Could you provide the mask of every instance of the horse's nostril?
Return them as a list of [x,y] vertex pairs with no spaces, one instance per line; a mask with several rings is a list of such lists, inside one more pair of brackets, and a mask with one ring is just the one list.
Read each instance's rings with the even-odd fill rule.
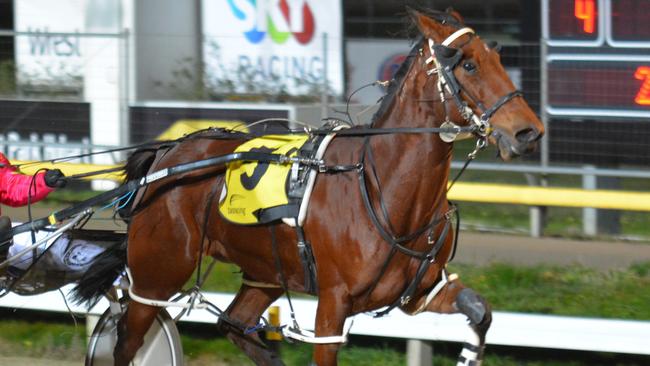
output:
[[527,128],[517,132],[515,136],[516,140],[521,143],[529,143],[533,142],[537,140],[541,137],[541,134],[536,129],[532,128]]

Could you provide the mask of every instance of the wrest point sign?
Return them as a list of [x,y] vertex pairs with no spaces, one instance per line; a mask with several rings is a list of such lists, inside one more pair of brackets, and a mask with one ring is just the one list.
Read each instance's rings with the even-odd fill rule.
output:
[[78,84],[83,76],[80,72],[84,65],[84,55],[81,38],[77,33],[84,30],[84,0],[57,0],[55,5],[51,0],[16,0],[15,5],[15,31],[27,33],[16,37],[16,63],[19,71],[17,76],[19,85],[58,83],[62,85]]

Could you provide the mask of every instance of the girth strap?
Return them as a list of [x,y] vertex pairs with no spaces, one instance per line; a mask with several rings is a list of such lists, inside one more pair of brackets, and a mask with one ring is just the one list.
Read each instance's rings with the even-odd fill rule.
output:
[[299,257],[303,268],[305,285],[305,292],[312,294],[316,294],[317,286],[317,277],[315,265],[315,261],[310,243],[306,240],[303,227],[298,225],[295,227],[298,241],[297,245]]

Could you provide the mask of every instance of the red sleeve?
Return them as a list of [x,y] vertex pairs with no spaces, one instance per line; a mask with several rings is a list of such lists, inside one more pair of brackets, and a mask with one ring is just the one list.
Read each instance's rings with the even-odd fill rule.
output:
[[[16,173],[11,167],[0,168],[0,203],[15,207],[25,206],[28,202],[30,185],[32,181],[32,176]],[[46,186],[44,179],[44,172],[36,174],[35,181],[35,186],[32,190],[31,202],[34,203],[46,197],[54,189]]]

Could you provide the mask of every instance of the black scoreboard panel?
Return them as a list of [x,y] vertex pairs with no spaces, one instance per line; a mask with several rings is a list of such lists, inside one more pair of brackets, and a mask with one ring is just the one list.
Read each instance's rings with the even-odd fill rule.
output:
[[551,161],[614,167],[623,165],[647,168],[650,164],[650,120],[632,119],[624,119],[618,120],[602,118],[596,119],[582,117],[578,120],[564,117],[555,117],[550,119],[550,127],[548,132],[550,157]]
[[553,60],[547,63],[548,71],[548,101],[552,111],[556,108],[575,108],[595,110],[609,110],[611,114],[616,114],[616,110],[627,111],[650,112],[650,56],[646,61],[642,58],[635,60],[630,58],[626,59],[616,58],[608,61],[603,57],[595,57],[590,59],[568,59]]
[[650,160],[650,0],[542,0],[542,33],[547,46],[546,62],[547,74],[546,84],[547,96],[546,111],[550,118],[549,139],[551,159],[556,161],[604,165],[633,164],[647,166]]
[[602,46],[607,44],[622,47],[638,47],[640,43],[650,44],[650,23],[647,19],[650,15],[650,0],[543,0],[544,34],[550,45],[560,46],[565,45]]
[[609,29],[609,39],[615,42],[637,42],[650,43],[650,1],[646,0],[616,0],[607,2],[609,3],[608,13],[610,16],[611,27]]

